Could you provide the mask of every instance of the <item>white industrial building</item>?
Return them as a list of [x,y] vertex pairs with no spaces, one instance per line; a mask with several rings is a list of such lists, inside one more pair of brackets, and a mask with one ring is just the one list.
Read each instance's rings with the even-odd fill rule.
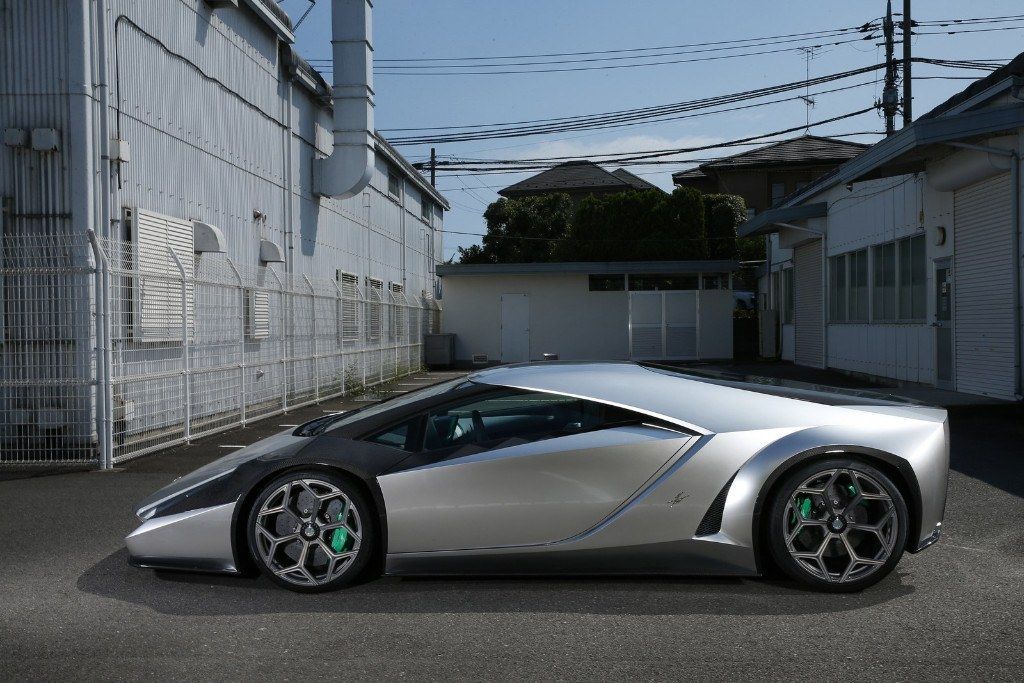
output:
[[800,365],[844,371],[1001,399],[1020,399],[1022,381],[1020,159],[1024,151],[1024,96],[1021,89],[1024,55],[977,82],[905,128],[740,227],[740,235],[769,235],[769,265],[762,281],[761,342],[763,356],[779,356]]
[[455,335],[454,359],[459,365],[526,362],[555,357],[560,360],[671,360],[732,359],[733,353],[733,310],[732,273],[740,267],[737,261],[704,261],[525,263],[507,264],[443,264],[437,268],[443,284],[444,300],[443,331]]
[[333,0],[334,88],[296,54],[290,20],[272,0],[7,0],[0,9],[0,199],[0,463],[96,462],[105,466],[161,447],[394,377],[421,367],[423,331],[439,323],[434,267],[441,257],[442,214],[448,202],[374,131],[370,1]]

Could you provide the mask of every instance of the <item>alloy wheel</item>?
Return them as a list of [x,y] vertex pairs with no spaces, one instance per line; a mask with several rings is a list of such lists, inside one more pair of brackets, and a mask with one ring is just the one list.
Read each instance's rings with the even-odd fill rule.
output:
[[257,549],[267,567],[279,578],[297,586],[315,587],[328,583],[345,573],[355,560],[363,539],[363,526],[360,513],[349,496],[332,483],[312,478],[303,478],[287,482],[275,489],[264,501],[255,517],[254,534]]
[[820,471],[804,480],[790,495],[783,511],[782,527],[786,549],[801,568],[816,578],[835,583],[846,583],[856,581],[875,573],[885,565],[895,549],[899,531],[898,509],[892,498],[878,481],[863,472],[847,467]]

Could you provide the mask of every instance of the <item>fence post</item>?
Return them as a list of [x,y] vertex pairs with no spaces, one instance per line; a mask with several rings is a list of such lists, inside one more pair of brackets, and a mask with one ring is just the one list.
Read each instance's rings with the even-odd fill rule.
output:
[[302,276],[310,290],[311,298],[311,326],[312,354],[314,385],[314,398],[315,402],[319,402],[320,398],[319,389],[319,368],[317,342],[316,313],[316,291],[311,281],[307,275]]
[[191,368],[190,357],[190,342],[187,297],[187,276],[183,265],[174,250],[168,247],[169,252],[179,272],[181,280],[182,349],[182,369],[184,404],[184,418],[183,437],[186,443],[190,443],[191,429],[191,389],[190,372]]
[[285,288],[282,280],[272,268],[268,267],[265,270],[273,275],[278,284],[280,296],[280,303],[282,311],[281,345],[281,358],[282,372],[281,376],[282,390],[282,411],[286,413],[287,409],[288,384],[287,379],[287,343],[286,339],[287,317],[285,298]]
[[346,354],[344,350],[344,323],[343,294],[340,285],[336,279],[332,281],[336,291],[336,299],[334,308],[335,312],[335,330],[334,332],[336,348],[341,349],[341,396],[347,395],[345,367]]
[[110,314],[109,263],[94,230],[88,228],[87,235],[96,260],[96,276],[97,342],[96,346],[97,416],[97,436],[99,444],[99,464],[101,469],[113,469],[113,430],[112,409],[113,405],[111,373],[112,355],[111,343],[112,327]]
[[246,304],[246,294],[243,280],[239,271],[229,257],[226,261],[237,280],[237,286],[240,294],[238,299],[240,304],[240,355],[239,359],[240,379],[240,419],[242,427],[246,426],[247,401],[246,380],[245,346],[246,330],[245,310]]

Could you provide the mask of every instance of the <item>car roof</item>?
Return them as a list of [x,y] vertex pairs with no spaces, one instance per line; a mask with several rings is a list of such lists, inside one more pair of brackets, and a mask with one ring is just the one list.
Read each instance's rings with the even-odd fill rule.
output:
[[844,423],[852,417],[839,406],[867,405],[893,405],[879,397],[854,396],[804,389],[772,387],[735,381],[713,379],[657,367],[650,367],[631,362],[559,362],[555,361],[494,367],[471,374],[466,378],[473,382],[568,395],[619,406],[667,420],[701,433],[709,433]]

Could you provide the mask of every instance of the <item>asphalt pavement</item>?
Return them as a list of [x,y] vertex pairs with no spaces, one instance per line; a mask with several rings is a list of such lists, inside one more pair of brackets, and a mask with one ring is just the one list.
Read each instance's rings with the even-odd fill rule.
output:
[[752,680],[850,679],[941,680],[1014,679],[1024,678],[1024,648],[1021,636],[1024,611],[1024,423],[1020,413],[976,412],[952,420],[953,466],[943,539],[919,555],[906,555],[892,575],[864,593],[837,596],[811,592],[782,580],[634,578],[596,579],[376,579],[330,595],[300,595],[278,589],[265,580],[148,571],[128,567],[122,538],[137,525],[132,504],[177,476],[221,454],[301,420],[353,404],[331,402],[133,462],[118,471],[0,480],[0,680],[43,679],[347,679],[466,680],[551,679]]

